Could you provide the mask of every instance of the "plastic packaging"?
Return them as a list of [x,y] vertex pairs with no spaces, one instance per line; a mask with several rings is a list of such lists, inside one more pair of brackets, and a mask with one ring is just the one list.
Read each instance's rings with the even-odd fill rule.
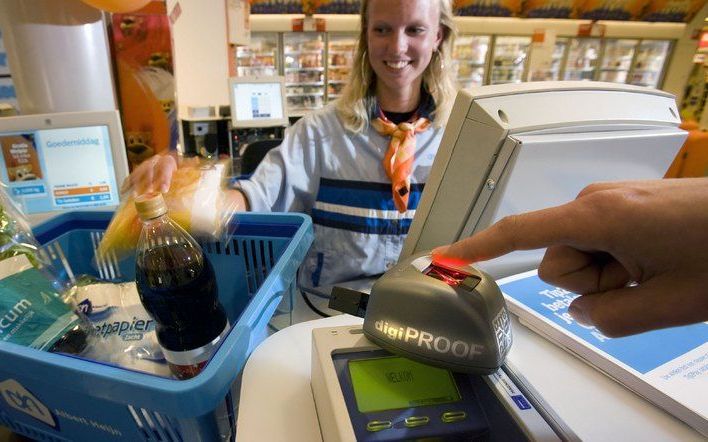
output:
[[89,275],[83,275],[77,278],[76,300],[78,306],[87,317],[97,334],[103,353],[112,355],[110,362],[128,369],[145,372],[170,378],[170,372],[161,349],[157,341],[155,330],[155,322],[141,304],[135,282],[114,283],[102,281]]
[[[228,228],[235,209],[222,187],[226,170],[225,162],[195,161],[181,161],[179,166],[172,176],[170,188],[164,196],[171,218],[185,230],[194,236],[205,237],[228,242]],[[120,197],[122,202],[99,244],[97,259],[113,255],[120,259],[126,256],[133,254],[142,228],[134,203],[135,199],[132,188],[127,188]]]
[[136,283],[141,302],[157,323],[156,327],[157,337],[171,371],[178,379],[186,379],[196,376],[203,368],[230,329],[224,309],[219,301],[215,274],[212,266],[199,245],[190,235],[167,216],[167,207],[161,193],[152,193],[137,197],[134,204],[143,224],[136,252]]
[[0,340],[51,352],[84,355],[93,348],[96,342],[96,336],[87,320],[71,303],[72,288],[56,277],[50,262],[42,253],[23,214],[7,194],[4,187],[0,187]]

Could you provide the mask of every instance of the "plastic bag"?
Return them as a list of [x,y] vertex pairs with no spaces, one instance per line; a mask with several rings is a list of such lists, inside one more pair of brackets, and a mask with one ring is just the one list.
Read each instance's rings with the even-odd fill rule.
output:
[[77,304],[82,311],[86,315],[96,331],[104,354],[111,354],[110,362],[128,369],[146,372],[166,377],[171,377],[170,371],[156,337],[155,322],[141,304],[135,282],[113,283],[102,281],[86,275],[77,278],[77,286],[75,295]]
[[[229,226],[235,210],[230,200],[225,197],[222,185],[225,175],[225,162],[215,162],[205,161],[185,163],[180,165],[173,175],[169,191],[163,195],[167,204],[170,218],[195,237],[210,237],[216,239],[224,239],[228,234]],[[134,252],[142,227],[135,208],[133,191],[130,187],[123,194],[121,204],[106,230],[105,234],[99,245],[97,254],[99,259],[114,254],[119,259]]]
[[6,191],[6,186],[0,182],[0,261],[20,255],[25,255],[35,268],[50,267],[49,262],[43,259],[39,252],[39,246],[32,233],[28,222],[17,205],[9,196]]
[[93,350],[96,342],[96,335],[84,315],[80,313],[72,303],[72,288],[58,278],[46,255],[42,253],[25,217],[2,186],[0,190],[0,319],[0,341],[13,343],[47,351],[85,356],[88,352]]

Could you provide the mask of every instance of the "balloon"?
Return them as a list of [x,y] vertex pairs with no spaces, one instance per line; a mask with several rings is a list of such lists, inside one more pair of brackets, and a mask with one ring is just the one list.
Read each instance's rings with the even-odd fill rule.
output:
[[142,8],[152,0],[81,0],[85,3],[98,9],[114,13],[123,13],[132,12]]

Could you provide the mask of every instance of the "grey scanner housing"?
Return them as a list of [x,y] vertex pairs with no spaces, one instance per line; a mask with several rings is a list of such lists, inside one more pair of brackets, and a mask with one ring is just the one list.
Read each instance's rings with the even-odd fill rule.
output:
[[[470,266],[458,267],[440,267],[433,264],[429,253],[419,253],[402,260],[376,281],[371,290],[363,326],[363,331],[367,338],[388,351],[424,363],[450,369],[456,372],[479,374],[489,374],[495,372],[503,363],[512,343],[510,318],[502,293],[492,277]],[[430,275],[441,269],[466,274],[456,286]]]

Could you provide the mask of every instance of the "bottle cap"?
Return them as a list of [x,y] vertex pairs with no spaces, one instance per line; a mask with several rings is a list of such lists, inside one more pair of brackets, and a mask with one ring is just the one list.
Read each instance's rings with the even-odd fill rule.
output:
[[155,218],[167,213],[167,207],[162,194],[157,192],[151,192],[138,196],[135,200],[135,207],[139,216],[143,220],[147,220]]

